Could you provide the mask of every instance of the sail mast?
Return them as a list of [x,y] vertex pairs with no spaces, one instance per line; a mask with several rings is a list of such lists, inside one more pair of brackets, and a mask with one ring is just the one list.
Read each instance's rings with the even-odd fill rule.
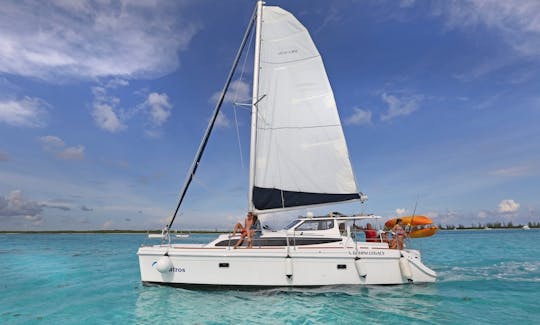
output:
[[252,101],[251,124],[251,133],[250,156],[249,188],[248,193],[248,211],[254,211],[253,197],[253,193],[255,174],[255,151],[257,127],[257,104],[259,100],[259,81],[260,59],[260,53],[261,31],[262,19],[263,1],[259,0],[257,3],[256,24],[255,28],[256,32],[255,39],[254,64],[253,80]]

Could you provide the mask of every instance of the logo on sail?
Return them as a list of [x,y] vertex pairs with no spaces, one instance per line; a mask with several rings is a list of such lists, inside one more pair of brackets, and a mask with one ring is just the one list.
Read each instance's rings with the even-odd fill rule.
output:
[[293,54],[298,53],[298,50],[296,49],[292,49],[290,50],[283,50],[277,53],[278,55],[282,55]]

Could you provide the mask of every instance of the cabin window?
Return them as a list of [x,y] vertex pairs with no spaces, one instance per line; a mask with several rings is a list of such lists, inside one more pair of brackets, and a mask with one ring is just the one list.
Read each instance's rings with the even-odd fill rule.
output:
[[306,221],[295,229],[297,231],[310,231],[325,230],[332,229],[334,226],[334,221],[332,220],[308,220],[310,221]]
[[298,225],[299,220],[294,220],[288,224],[284,229],[288,230],[289,229],[293,228],[297,223]]

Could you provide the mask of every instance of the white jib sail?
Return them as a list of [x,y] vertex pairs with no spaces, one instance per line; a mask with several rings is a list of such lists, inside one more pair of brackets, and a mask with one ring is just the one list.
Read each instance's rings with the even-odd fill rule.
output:
[[262,210],[310,205],[359,199],[358,191],[348,155],[348,151],[332,90],[320,55],[305,27],[290,13],[278,7],[265,6],[263,11],[260,52],[259,98],[263,97],[258,104],[253,197],[253,203],[257,211]]

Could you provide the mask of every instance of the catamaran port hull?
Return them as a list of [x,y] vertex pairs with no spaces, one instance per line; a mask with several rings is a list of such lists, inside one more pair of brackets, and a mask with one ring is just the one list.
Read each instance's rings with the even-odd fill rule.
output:
[[228,247],[205,248],[200,245],[156,245],[141,247],[138,252],[142,282],[172,285],[196,285],[200,284],[222,286],[255,286],[259,287],[294,286],[355,285],[387,285],[411,283],[424,283],[435,282],[436,273],[422,264],[419,252],[414,250],[397,250],[378,248],[308,247],[243,248],[235,249]]

